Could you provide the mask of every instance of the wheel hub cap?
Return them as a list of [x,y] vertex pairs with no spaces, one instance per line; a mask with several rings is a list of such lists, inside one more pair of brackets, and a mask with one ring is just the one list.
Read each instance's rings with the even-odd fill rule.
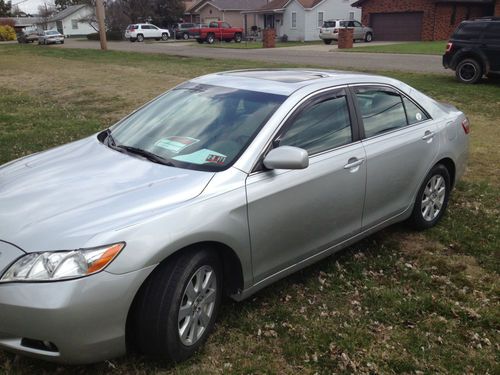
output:
[[425,188],[422,196],[421,207],[421,212],[424,220],[428,221],[432,221],[441,213],[442,207],[444,203],[446,192],[446,186],[444,178],[440,175],[436,175],[430,178]]
[[215,272],[210,266],[202,266],[193,275],[185,288],[179,309],[178,316],[178,330],[180,339],[183,344],[187,346],[193,345],[202,337],[208,326],[213,316],[217,292],[217,284]]

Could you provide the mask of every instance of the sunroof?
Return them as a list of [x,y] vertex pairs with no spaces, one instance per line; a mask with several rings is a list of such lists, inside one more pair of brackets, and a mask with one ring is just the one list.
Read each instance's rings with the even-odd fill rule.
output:
[[254,71],[242,71],[226,73],[224,74],[252,78],[261,79],[280,82],[285,83],[297,83],[312,80],[318,79],[328,76],[323,73],[311,71],[286,71],[274,70],[262,71],[256,70]]

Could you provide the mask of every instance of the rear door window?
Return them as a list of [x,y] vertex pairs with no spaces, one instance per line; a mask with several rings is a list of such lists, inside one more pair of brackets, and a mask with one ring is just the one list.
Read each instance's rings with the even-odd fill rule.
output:
[[454,34],[454,38],[465,40],[475,40],[479,39],[482,31],[486,25],[484,22],[469,22],[461,24]]
[[408,98],[389,88],[381,87],[357,87],[355,91],[358,106],[363,122],[365,137],[368,138],[421,122],[429,119],[428,114]]

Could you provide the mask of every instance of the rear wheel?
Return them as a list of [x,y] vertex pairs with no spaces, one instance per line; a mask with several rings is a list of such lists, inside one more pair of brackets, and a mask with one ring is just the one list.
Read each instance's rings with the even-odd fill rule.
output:
[[456,79],[463,83],[473,84],[478,82],[481,78],[483,74],[483,70],[481,64],[475,59],[470,58],[462,60],[457,66],[456,69]]
[[138,34],[137,37],[137,41],[139,42],[143,42],[144,40],[144,36],[142,34]]
[[189,38],[189,34],[185,32],[185,33],[182,34],[182,37],[184,40],[188,40]]
[[324,44],[329,45],[331,45],[332,41],[331,39],[324,39],[323,42],[324,40]]
[[411,219],[412,224],[418,229],[425,229],[430,228],[436,225],[443,215],[447,207],[451,186],[449,173],[447,169],[444,165],[438,164],[432,168],[425,178],[424,182],[420,188],[415,201]]
[[216,253],[206,248],[197,248],[183,253],[160,265],[146,281],[138,295],[134,310],[136,344],[141,352],[147,355],[160,358],[165,358],[178,362],[186,359],[195,353],[204,343],[213,328],[220,304],[222,295],[222,268],[220,260]]

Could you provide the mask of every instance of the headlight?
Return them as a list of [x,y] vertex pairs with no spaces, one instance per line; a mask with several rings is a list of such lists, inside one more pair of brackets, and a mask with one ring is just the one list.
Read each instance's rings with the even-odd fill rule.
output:
[[119,253],[125,246],[124,242],[97,248],[66,251],[30,253],[22,257],[13,264],[1,277],[0,282],[25,281],[50,281],[76,278],[91,275],[104,269]]

